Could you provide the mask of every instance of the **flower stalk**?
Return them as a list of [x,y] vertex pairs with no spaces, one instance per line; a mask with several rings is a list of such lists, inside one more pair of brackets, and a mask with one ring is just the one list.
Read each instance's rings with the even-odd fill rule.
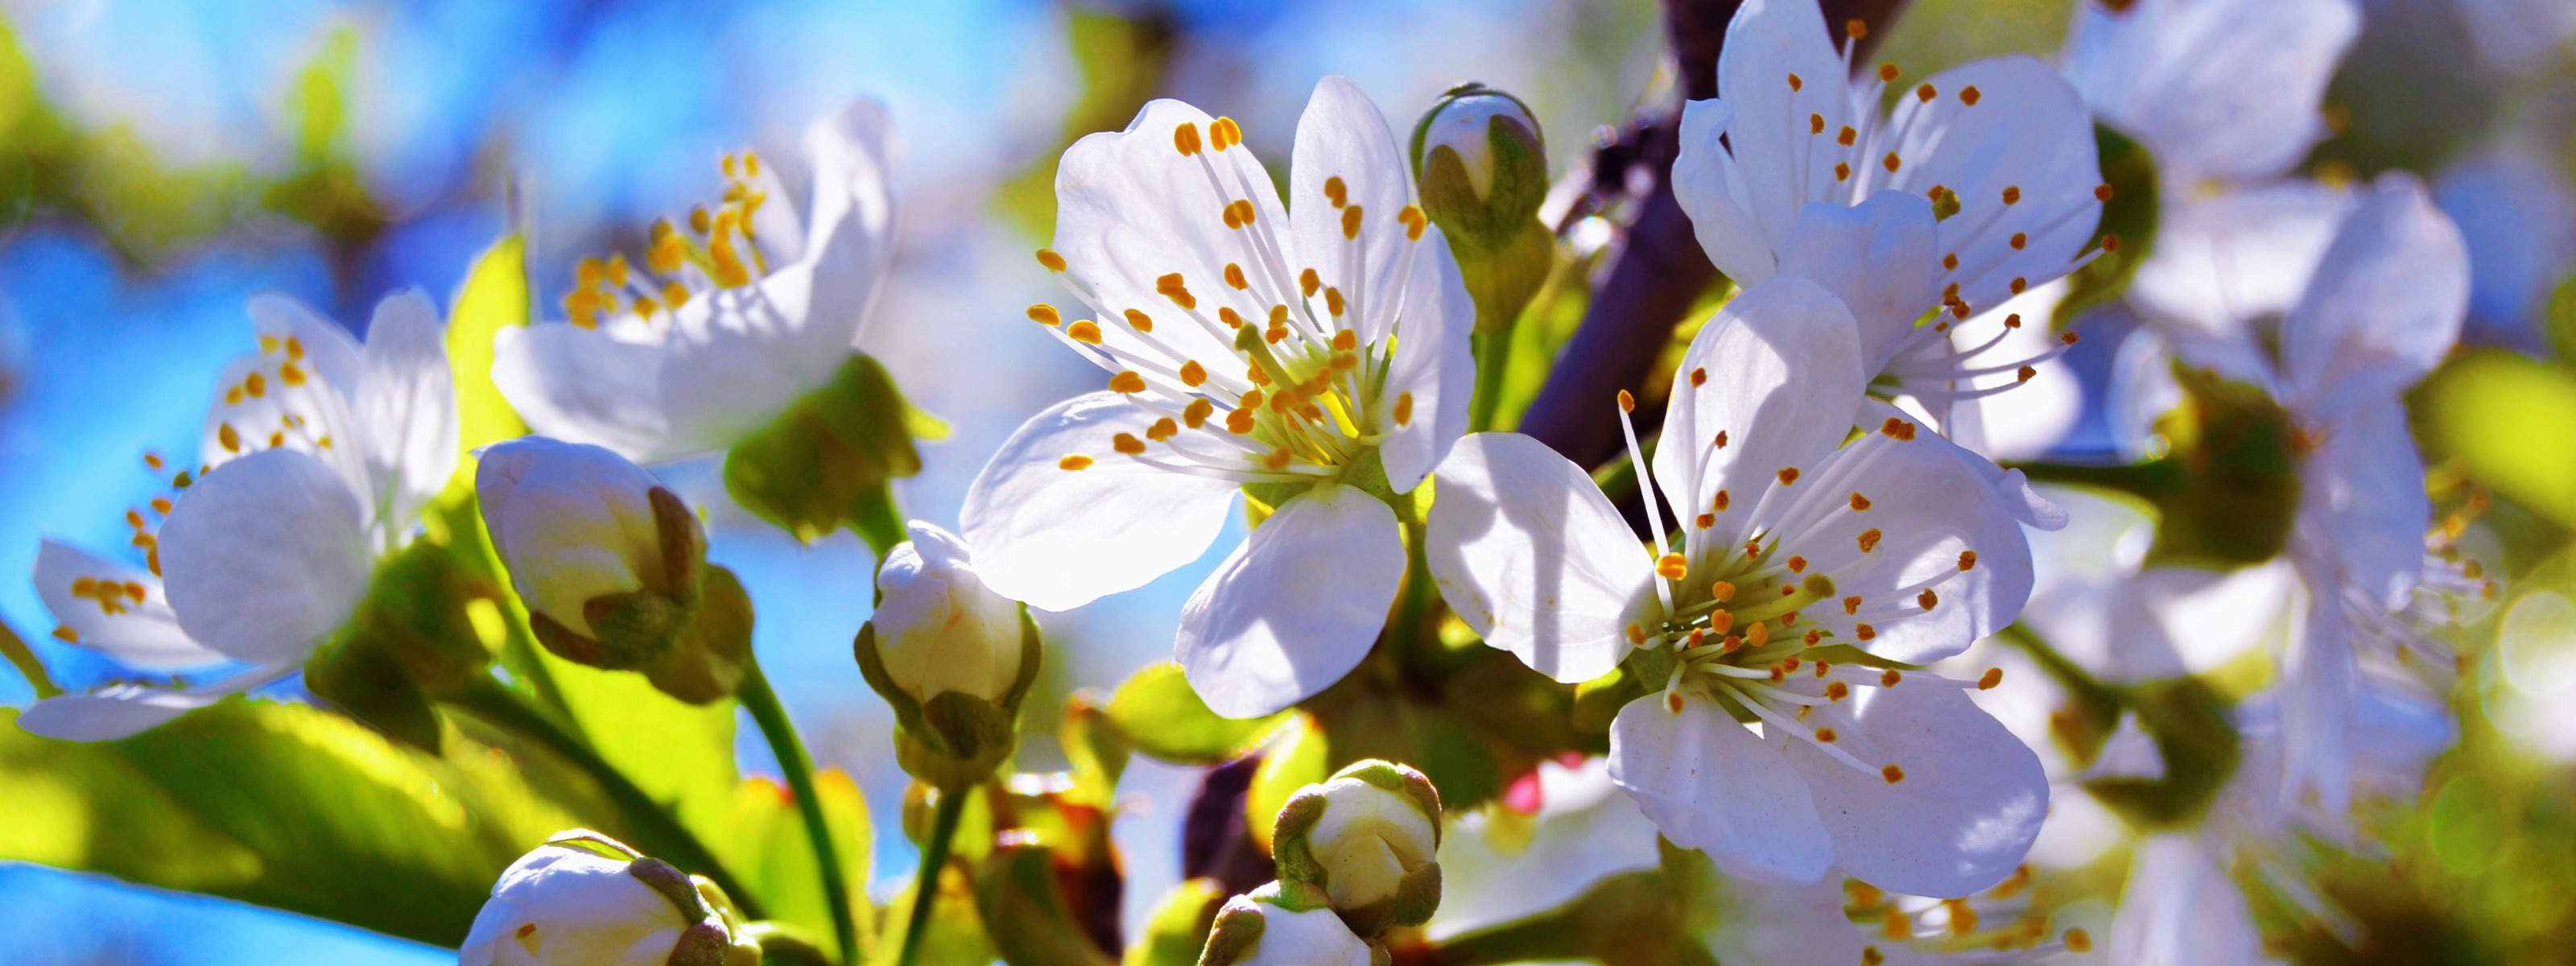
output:
[[747,663],[745,678],[736,695],[767,741],[798,804],[818,865],[825,898],[831,912],[842,965],[850,966],[858,961],[857,930],[848,886],[813,778],[813,764],[794,727],[756,660]]
[[947,864],[952,841],[958,828],[969,789],[961,789],[938,791],[933,824],[922,845],[921,860],[916,871],[913,898],[901,949],[895,966],[915,966],[937,897],[940,873]]

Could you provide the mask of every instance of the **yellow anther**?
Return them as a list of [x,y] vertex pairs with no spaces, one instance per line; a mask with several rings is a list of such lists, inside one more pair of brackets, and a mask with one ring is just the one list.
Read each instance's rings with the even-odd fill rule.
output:
[[1934,86],[1928,83],[1924,83],[1917,88],[1915,93],[1919,101],[1928,103],[1938,95]]
[[1836,141],[1840,146],[1847,147],[1853,146],[1856,142],[1856,129],[1847,125],[1840,128]]
[[1041,248],[1036,251],[1035,256],[1037,260],[1043,267],[1052,272],[1062,272],[1067,270],[1067,263],[1061,255],[1051,249]]
[[1113,449],[1122,454],[1131,455],[1140,455],[1146,451],[1145,443],[1130,433],[1118,433],[1113,438]]
[[1330,176],[1324,183],[1323,190],[1329,202],[1337,209],[1344,207],[1347,203],[1347,190],[1345,184],[1339,176]]
[[[1978,914],[1961,899],[1947,899],[1942,902],[1949,912],[1948,928],[1953,937],[1962,937],[1976,932],[1979,921]],[[1901,780],[1901,771],[1898,779],[1891,779],[1891,783],[1896,780]]]
[[1835,166],[1835,174],[1837,182],[1849,180],[1851,174],[1851,169],[1849,163],[1838,162]]
[[1255,411],[1247,405],[1229,412],[1225,422],[1226,429],[1236,435],[1248,434],[1255,426]]
[[1825,127],[1825,122],[1821,114],[1811,114],[1810,122],[1811,135],[1821,135]]
[[1408,391],[1399,394],[1393,407],[1391,415],[1394,422],[1399,426],[1409,425],[1414,403],[1413,395]]
[[1183,424],[1191,429],[1201,428],[1213,412],[1213,403],[1209,400],[1203,398],[1193,400],[1183,411]]
[[1935,608],[1938,602],[1938,597],[1934,590],[1927,588],[1920,593],[1917,598],[1918,603],[1923,610],[1929,611]]
[[1790,89],[1794,92],[1802,91],[1803,86],[1803,82],[1799,75],[1793,73],[1787,74],[1787,82]]
[[1945,270],[1955,270],[1960,262],[1955,252],[1943,255],[1942,264]]
[[1838,740],[1838,736],[1834,729],[1830,727],[1817,728],[1815,735],[1818,742],[1826,744],[1832,744]]
[[1800,478],[1800,471],[1794,467],[1788,467],[1780,470],[1776,475],[1780,485],[1785,486],[1793,485]]
[[1130,308],[1124,311],[1123,318],[1134,330],[1140,333],[1149,333],[1153,330],[1154,324],[1151,317],[1139,310]]
[[747,285],[751,280],[748,268],[735,250],[733,237],[737,216],[733,210],[726,210],[717,216],[714,230],[708,241],[708,256],[714,267],[710,273],[719,286],[729,288]]
[[[1337,287],[1328,287],[1323,290],[1329,314],[1337,318],[1345,314],[1347,307],[1346,299],[1339,291]],[[1358,210],[1354,208],[1348,210]]]
[[1850,496],[1849,504],[1850,509],[1856,512],[1865,511],[1871,508],[1872,504],[1862,493],[1855,491]]
[[578,262],[576,268],[576,287],[580,289],[594,289],[599,287],[604,270],[601,261],[594,257],[585,257]]
[[1723,449],[1728,445],[1729,437],[1726,431],[1721,430],[1715,436],[1713,440],[1713,446],[1718,449]]
[[1712,600],[1719,603],[1724,603],[1731,600],[1736,595],[1736,588],[1732,583],[1725,581],[1715,581],[1709,589],[1709,595]]
[[1825,693],[1829,700],[1838,701],[1847,697],[1849,693],[1849,687],[1845,682],[1833,681],[1827,685]]
[[1622,413],[1633,413],[1636,405],[1635,397],[1626,389],[1619,389],[1617,393],[1617,404]]
[[[1312,268],[1307,268],[1300,273],[1300,284],[1302,295],[1311,299],[1322,286],[1319,274]],[[1284,315],[1284,305],[1274,308],[1273,317],[1273,325],[1278,324],[1280,317]]]
[[1419,240],[1429,224],[1427,216],[1418,206],[1408,205],[1399,212],[1398,219],[1406,228],[1408,240]]
[[629,264],[622,253],[613,253],[606,264],[606,276],[610,285],[621,287],[627,285],[629,278]]
[[54,637],[67,643],[78,644],[79,636],[76,630],[68,626],[59,626],[51,632]]
[[1717,517],[1712,513],[1702,513],[1695,517],[1694,524],[1697,529],[1706,530],[1714,527]]
[[1964,88],[1959,94],[1959,98],[1965,106],[1973,106],[1978,103],[1981,98],[1981,93],[1977,87],[1971,85]]
[[1293,456],[1288,450],[1283,448],[1274,451],[1262,459],[1264,464],[1271,471],[1284,471],[1292,460]]
[[241,447],[239,435],[231,424],[225,423],[218,426],[218,440],[221,446],[228,452],[238,453]]
[[268,440],[268,447],[273,449],[282,446],[284,442],[284,436],[282,431],[272,433]]
[[1274,325],[1263,332],[1263,338],[1267,343],[1276,344],[1284,340],[1287,334],[1286,327]]
[[1626,636],[1634,644],[1643,644],[1646,639],[1646,635],[1641,625],[1631,622],[1625,629]]
[[1139,373],[1130,370],[1116,373],[1108,383],[1108,388],[1113,391],[1130,394],[1145,392],[1147,384]]
[[273,353],[279,350],[280,342],[277,337],[264,335],[259,338],[262,353]]
[[291,336],[284,339],[284,344],[288,358],[292,360],[301,360],[304,355],[304,349],[299,338]]
[[173,503],[169,499],[161,497],[155,497],[148,503],[157,514],[168,515],[173,509]]
[[1219,117],[1210,124],[1209,135],[1213,150],[1222,153],[1243,140],[1239,125],[1229,117]]
[[307,381],[307,377],[302,368],[292,361],[280,364],[280,381],[289,388],[301,386]]
[[1886,154],[1882,160],[1882,165],[1889,173],[1896,173],[1901,167],[1901,160],[1895,152],[1891,151]]
[[1679,553],[1668,553],[1659,559],[1656,569],[1658,574],[1667,580],[1680,580],[1687,576],[1688,570],[1687,560]]
[[1792,573],[1802,573],[1807,565],[1807,562],[1803,556],[1793,555],[1786,560],[1786,565]]
[[1222,277],[1227,285],[1238,290],[1248,290],[1248,279],[1239,264],[1229,262],[1224,268]]
[[1758,648],[1767,645],[1769,635],[1767,623],[1756,621],[1744,629],[1743,637],[1748,645]]
[[1887,437],[1903,441],[1909,441],[1915,438],[1916,427],[1912,423],[1893,417],[1888,417],[1882,425],[1880,432]]
[[1878,75],[1883,82],[1894,82],[1900,74],[1898,67],[1892,63],[1882,63],[1877,69]]
[[245,377],[242,387],[248,396],[252,398],[260,398],[264,396],[266,387],[265,377],[261,372],[253,371]]
[[2009,205],[2017,204],[2021,196],[2021,190],[2016,186],[2007,186],[2001,193],[2001,198],[2004,204]]
[[1186,288],[1183,277],[1180,273],[1170,273],[1157,277],[1157,292],[1166,296],[1186,310],[1195,309],[1196,299]]
[[1856,541],[1859,551],[1865,554],[1873,552],[1884,536],[1878,528],[1871,528],[1859,534]]
[[1904,780],[1905,774],[1902,768],[1895,764],[1888,764],[1881,769],[1882,776],[1888,784],[1897,784]]
[[1192,122],[1184,122],[1176,127],[1174,134],[1175,147],[1182,156],[1195,156],[1201,149],[1201,139],[1197,126]]
[[1362,223],[1364,206],[1352,205],[1343,208],[1341,219],[1342,230],[1346,240],[1356,239]]
[[1958,556],[1958,566],[1961,571],[1973,570],[1977,564],[1978,556],[1974,550],[1963,550]]
[[703,205],[692,209],[689,221],[692,231],[701,235],[707,234],[711,227],[711,219]]
[[1179,426],[1175,420],[1169,417],[1159,419],[1149,427],[1147,438],[1156,442],[1164,442],[1179,433]]
[[1978,680],[1977,687],[1982,690],[1990,690],[1999,685],[2003,678],[2003,670],[1998,667],[1990,667]]
[[2088,953],[2093,949],[2093,942],[2088,932],[2080,927],[2068,929],[2063,937],[2063,942],[2068,950],[2079,954]]
[[1052,305],[1040,303],[1029,306],[1027,310],[1027,317],[1033,321],[1051,327],[1061,324],[1061,316],[1058,310]]
[[2101,241],[2101,247],[2104,253],[2108,254],[2117,252],[2120,240],[2116,234],[2105,234]]
[[1707,373],[1704,367],[1696,367],[1689,373],[1689,382],[1692,387],[1698,387],[1704,385],[1707,379]]
[[1714,512],[1723,513],[1727,511],[1731,503],[1729,492],[1724,489],[1720,489],[1713,499],[1712,505]]
[[655,316],[661,307],[657,301],[649,297],[638,297],[633,304],[635,312],[644,319],[649,320]]

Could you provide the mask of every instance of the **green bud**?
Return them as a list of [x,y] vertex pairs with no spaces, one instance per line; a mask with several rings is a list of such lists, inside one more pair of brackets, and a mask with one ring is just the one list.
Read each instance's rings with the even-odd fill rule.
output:
[[910,408],[882,366],[869,356],[853,353],[829,383],[797,400],[774,421],[736,443],[726,455],[723,472],[727,492],[739,506],[808,542],[848,524],[878,547],[901,541],[901,519],[891,513],[887,486],[893,478],[917,475],[922,465],[913,441],[916,436],[934,438],[946,431],[937,422]]
[[1326,782],[1301,789],[1279,812],[1273,846],[1284,891],[1301,885],[1318,891],[1356,934],[1372,937],[1392,925],[1420,925],[1431,917],[1439,902],[1441,882],[1437,861],[1441,809],[1438,794],[1425,775],[1407,766],[1372,760],[1351,764]]
[[958,794],[991,776],[1017,749],[1016,717],[1021,703],[1035,682],[1043,654],[1039,629],[1023,607],[1017,607],[1019,635],[1017,665],[1010,686],[995,698],[957,690],[938,690],[925,700],[891,674],[874,620],[862,626],[854,642],[854,655],[864,678],[896,712],[896,760],[908,773],[947,794]]
[[1553,235],[1535,217],[1550,187],[1540,126],[1524,104],[1508,94],[1471,83],[1449,90],[1416,125],[1412,142],[1412,162],[1424,211],[1441,229],[1478,311],[1476,330],[1482,337],[1504,334],[1545,281],[1554,261]]

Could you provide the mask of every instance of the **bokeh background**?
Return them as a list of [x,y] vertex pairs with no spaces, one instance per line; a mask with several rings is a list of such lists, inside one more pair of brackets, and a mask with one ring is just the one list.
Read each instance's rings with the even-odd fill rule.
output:
[[[124,544],[123,512],[156,493],[141,453],[191,453],[218,366],[253,345],[243,305],[252,293],[283,290],[358,326],[381,294],[416,285],[448,304],[477,255],[513,226],[528,231],[540,314],[557,318],[578,258],[640,248],[646,226],[716,195],[718,154],[748,146],[788,158],[806,121],[856,96],[884,102],[901,136],[896,270],[861,345],[888,362],[915,403],[955,427],[900,491],[909,514],[953,527],[969,479],[1026,415],[1097,383],[1098,371],[1031,333],[1020,309],[1058,294],[1027,256],[1051,231],[1053,160],[1076,135],[1121,126],[1145,96],[1178,96],[1241,121],[1252,147],[1277,165],[1315,78],[1347,74],[1404,130],[1443,88],[1471,78],[1523,95],[1546,126],[1554,171],[1577,170],[1608,126],[1669,98],[1669,68],[1654,0],[1209,0],[1139,3],[960,0],[709,4],[684,0],[436,0],[414,3],[307,0],[12,0],[0,4],[0,613],[71,688],[94,684],[114,669],[41,635],[52,623],[25,579],[42,534],[101,549]],[[2576,250],[2571,0],[2364,0],[2366,28],[2329,95],[2344,132],[2320,147],[2312,171],[2362,176],[2397,166],[2421,172],[2469,237],[2476,272],[2471,340],[2541,359],[2555,357],[2550,298]],[[867,613],[870,554],[847,532],[806,547],[726,505],[712,465],[672,468],[665,477],[713,514],[713,556],[742,575],[760,613],[755,647],[820,760],[856,776],[886,830],[905,782],[889,751],[890,714],[859,678],[847,644]],[[229,901],[164,893],[34,865],[0,865],[0,959],[14,963],[445,962],[452,953]],[[2472,681],[2509,729],[2469,728],[2520,811],[2462,819],[2458,874],[2547,860],[2524,837],[2576,833],[2568,760],[2576,748],[2576,662],[2537,659],[2532,673]],[[1177,607],[1217,557],[1054,620],[1048,691],[1107,686],[1167,653]],[[1915,0],[1882,51],[1914,73],[2005,50],[2054,55],[2071,0]],[[1178,850],[1170,815],[1193,775],[1138,763],[1120,828],[1135,898],[1159,894]],[[2512,519],[2520,557],[2535,561],[2563,543],[2576,511],[2576,462],[2526,467],[2540,509]],[[2576,408],[2508,396],[2476,432],[2576,440]],[[2038,444],[2072,456],[2109,449],[2098,413],[2083,411]],[[876,893],[897,889],[915,861],[900,835],[876,836]],[[2576,899],[2544,877],[2515,915],[2557,923]],[[2069,360],[2096,401],[2116,338]],[[747,772],[776,770],[747,722],[738,754]],[[0,705],[33,700],[25,681],[0,673]],[[2115,306],[2084,324],[2115,336],[2124,325]],[[1023,762],[1044,767],[1054,750],[1038,737]]]

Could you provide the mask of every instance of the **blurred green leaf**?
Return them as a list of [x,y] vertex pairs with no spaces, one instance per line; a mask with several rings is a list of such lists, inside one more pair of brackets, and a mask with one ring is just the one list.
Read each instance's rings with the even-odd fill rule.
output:
[[1139,752],[1177,764],[1213,764],[1238,756],[1266,738],[1290,716],[1287,712],[1256,719],[1225,719],[1214,714],[1190,687],[1178,663],[1165,662],[1146,667],[1118,687],[1108,709],[1109,719],[1133,742]]
[[[728,832],[710,843],[767,903],[770,915],[798,927],[828,946],[833,924],[816,866],[815,854],[790,790],[764,778],[754,778],[736,785]],[[862,885],[869,881],[873,832],[863,795],[847,774],[836,770],[821,770],[814,777],[847,882]],[[870,946],[876,914],[862,890],[852,897],[862,950]]]
[[123,741],[82,744],[39,738],[14,727],[15,711],[0,711],[0,815],[0,856],[107,873],[140,883],[210,893],[317,916],[440,945],[459,943],[499,872],[518,855],[576,820],[530,792],[508,758],[477,748],[438,758],[395,744],[341,716],[299,705],[233,699]]
[[1307,785],[1324,782],[1331,776],[1328,737],[1311,719],[1298,715],[1267,749],[1246,792],[1244,804],[1245,830],[1265,852],[1271,850],[1277,817],[1289,798]]
[[1042,844],[1013,843],[999,846],[979,864],[976,881],[979,910],[985,922],[1009,924],[992,932],[991,939],[1003,962],[1013,966],[1111,966],[1113,960],[1095,944],[1068,908],[1057,877],[1058,863],[1053,850]]
[[[491,380],[495,336],[506,327],[525,327],[531,319],[531,297],[528,285],[524,235],[510,234],[497,241],[478,258],[452,303],[446,341],[457,400],[461,446],[468,452],[485,445],[525,435],[529,430]],[[471,488],[475,463],[470,458],[460,464],[458,484]]]
[[667,808],[730,866],[736,858],[722,843],[731,842],[738,774],[734,758],[735,702],[728,698],[700,707],[659,692],[642,674],[592,669],[542,652],[541,659],[560,689],[578,730],[604,758]]
[[2439,370],[2415,393],[2419,431],[2436,451],[2459,461],[2472,480],[2563,525],[2576,525],[2576,374],[2501,349],[2470,349]]
[[1221,881],[1207,878],[1185,880],[1165,895],[1137,941],[1127,947],[1122,966],[1196,966],[1215,916],[1229,896]]
[[913,412],[881,364],[865,354],[853,353],[839,368],[831,382],[792,403],[775,421],[736,443],[724,459],[723,476],[727,492],[741,507],[808,543],[847,524],[877,547],[901,542],[901,522],[885,504],[890,480],[919,473],[922,464],[912,438]]

